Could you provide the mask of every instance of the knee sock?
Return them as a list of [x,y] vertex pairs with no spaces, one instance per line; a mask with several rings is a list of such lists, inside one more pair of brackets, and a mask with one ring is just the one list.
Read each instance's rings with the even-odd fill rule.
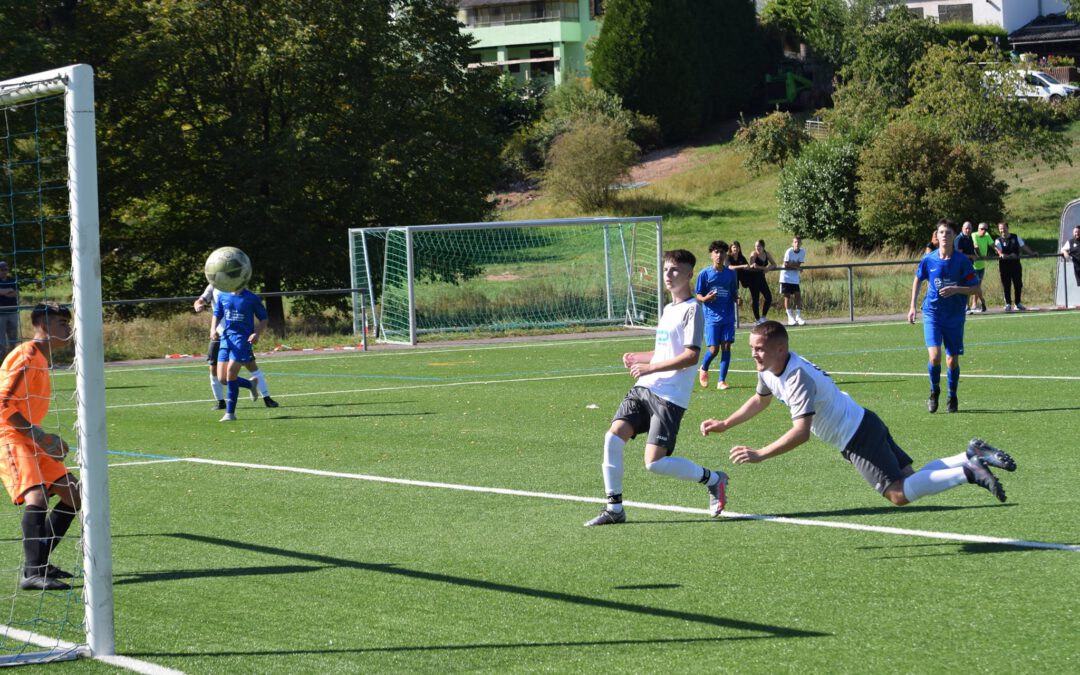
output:
[[919,472],[934,471],[942,469],[955,468],[963,466],[968,460],[966,452],[963,452],[956,455],[949,457],[934,460],[928,463],[919,469]]
[[709,367],[716,355],[707,349],[702,362],[700,369],[704,371],[708,371]]
[[224,400],[225,397],[224,393],[224,389],[221,383],[218,379],[216,375],[210,375],[210,383],[215,400]]
[[904,480],[903,489],[905,497],[909,502],[913,502],[922,497],[939,493],[951,488],[968,482],[963,467],[928,471],[924,469],[909,476]]
[[43,547],[42,561],[48,562],[51,553],[63,538],[77,514],[74,508],[59,502],[49,513],[46,525],[46,532],[48,536]]
[[234,415],[239,394],[239,390],[240,386],[238,380],[232,380],[227,383],[228,393],[226,412]]
[[252,389],[252,385],[250,380],[242,377],[237,377],[234,381],[239,385],[237,386],[247,389]]
[[952,398],[956,397],[957,393],[958,384],[960,377],[960,369],[958,365],[956,368],[947,368],[947,382],[949,397]]
[[269,396],[269,392],[265,376],[260,369],[257,369],[250,374],[250,379],[257,382],[257,387],[262,397],[266,397]]
[[26,505],[23,512],[22,523],[24,562],[24,572],[28,575],[41,573],[41,569],[47,560],[42,557],[43,542],[46,537],[46,530],[47,508],[43,506]]
[[726,381],[727,374],[730,366],[731,358],[731,350],[721,352],[721,363],[719,371],[721,381]]
[[618,497],[618,502],[609,502],[609,510],[616,511],[622,511],[621,497],[624,466],[623,455],[626,442],[610,431],[605,434],[602,471],[604,480],[606,494],[609,498]]
[[941,368],[940,364],[936,365],[931,362],[928,362],[928,370],[931,388],[932,392],[940,391],[940,380]]
[[708,470],[689,460],[681,457],[668,456],[651,463],[646,464],[646,468],[651,472],[667,475],[685,481],[700,481],[704,478],[709,480],[712,475],[705,475]]

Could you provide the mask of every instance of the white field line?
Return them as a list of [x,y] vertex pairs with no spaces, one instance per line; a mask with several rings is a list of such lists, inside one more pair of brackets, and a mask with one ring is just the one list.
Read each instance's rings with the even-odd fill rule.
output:
[[78,652],[81,657],[85,658],[89,657],[120,668],[148,675],[183,675],[183,672],[136,659],[118,655],[110,655],[91,657],[88,647],[4,625],[0,625],[0,633],[11,639],[39,646],[64,652]]
[[[606,499],[600,498],[479,486],[445,483],[311,469],[295,467],[237,462],[199,458],[181,458],[181,461],[218,466],[282,472],[419,487],[587,503],[606,503]],[[1049,549],[1080,552],[1080,545],[1076,545],[944,532],[867,525],[852,523],[752,514],[744,514],[726,511],[722,514],[725,518],[752,520],[813,527],[820,527],[952,541],[1010,546],[1022,548]],[[710,515],[707,509],[628,501],[627,506],[651,510],[701,515]],[[117,463],[109,466],[119,468],[129,463]]]

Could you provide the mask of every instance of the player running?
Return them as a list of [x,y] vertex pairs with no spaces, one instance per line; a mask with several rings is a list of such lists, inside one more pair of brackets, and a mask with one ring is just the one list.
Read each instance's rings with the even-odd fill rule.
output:
[[[220,422],[236,421],[235,412],[240,385],[238,376],[241,365],[256,373],[253,348],[268,323],[268,314],[260,298],[248,289],[243,289],[235,293],[220,292],[214,304],[210,335],[211,342],[220,333],[220,346],[217,357],[218,378],[227,388],[226,411]],[[252,385],[253,399],[257,396]]]
[[916,304],[920,287],[924,281],[928,282],[928,290],[922,306],[923,314],[924,341],[929,353],[928,369],[931,389],[927,405],[930,413],[935,413],[939,405],[941,364],[941,347],[944,342],[946,357],[948,390],[947,413],[958,412],[957,390],[960,376],[960,358],[964,350],[963,341],[968,297],[979,294],[981,289],[979,278],[975,272],[971,260],[966,256],[954,251],[955,227],[951,221],[942,218],[937,227],[938,249],[925,254],[917,267],[912,290],[908,321],[913,324],[917,315]]
[[649,432],[643,460],[648,471],[687,481],[696,481],[706,486],[709,495],[711,515],[720,516],[726,501],[727,475],[719,471],[711,471],[687,459],[672,456],[681,421],[691,398],[695,366],[699,358],[703,327],[703,318],[691,288],[695,258],[691,252],[680,249],[664,252],[664,284],[672,296],[672,302],[665,306],[656,331],[654,351],[623,354],[623,364],[637,380],[620,405],[605,436],[602,470],[608,504],[597,517],[585,523],[586,527],[625,523],[626,517],[622,502],[623,451],[627,441],[644,432]]
[[[216,331],[212,331],[207,351],[207,359],[210,375],[210,383],[216,402],[212,409],[225,411],[227,407],[224,387],[218,376],[218,370],[217,361],[220,348],[222,325],[218,324]],[[250,375],[250,380],[240,377],[235,378],[240,387],[249,389],[253,401],[257,401],[260,395],[263,397],[264,405],[269,408],[276,408],[280,405],[270,397],[266,377],[256,363],[252,354],[252,361],[246,365]],[[212,285],[208,284],[202,295],[194,301],[194,310],[197,314],[209,306],[212,310],[218,295],[222,293]]]
[[875,413],[862,407],[837,387],[827,373],[789,349],[788,333],[781,323],[769,321],[752,328],[749,343],[758,373],[757,391],[739,409],[723,420],[709,419],[701,423],[702,435],[726,431],[752,418],[769,406],[774,397],[790,408],[792,427],[780,437],[760,450],[741,445],[730,448],[730,458],[734,464],[755,463],[781,455],[805,443],[813,434],[841,451],[841,456],[854,466],[868,483],[893,504],[900,506],[966,483],[974,483],[988,490],[1000,501],[1006,501],[1005,491],[989,466],[1014,471],[1017,465],[1010,456],[978,439],[972,439],[965,452],[929,462],[917,472],[912,469],[912,460],[894,441],[888,428]]
[[702,387],[708,387],[708,369],[719,348],[721,355],[718,389],[729,389],[726,380],[731,360],[731,346],[735,338],[736,308],[738,301],[738,281],[736,272],[726,266],[730,246],[720,239],[710,243],[709,251],[713,264],[700,272],[695,285],[695,296],[704,308],[705,343],[708,349],[699,371],[699,381]]

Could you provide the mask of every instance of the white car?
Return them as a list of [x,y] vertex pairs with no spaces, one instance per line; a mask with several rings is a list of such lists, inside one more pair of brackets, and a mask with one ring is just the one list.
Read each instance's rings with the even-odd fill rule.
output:
[[1054,103],[1070,96],[1080,96],[1080,87],[1057,81],[1050,73],[1039,70],[1020,70],[1021,81],[1016,86],[1016,98],[1039,98]]

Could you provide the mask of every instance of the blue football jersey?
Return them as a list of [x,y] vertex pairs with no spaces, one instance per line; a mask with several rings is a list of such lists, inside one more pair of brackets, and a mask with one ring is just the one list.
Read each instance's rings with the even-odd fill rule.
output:
[[254,332],[256,320],[264,320],[268,319],[268,314],[260,298],[249,290],[245,289],[239,293],[220,292],[214,305],[213,313],[222,329],[222,334],[233,333],[246,337]]
[[715,291],[716,295],[712,301],[702,304],[705,310],[704,315],[706,323],[734,323],[736,315],[736,302],[738,295],[738,281],[736,272],[726,267],[718,271],[714,267],[710,266],[700,271],[695,287],[695,294],[706,295],[711,291]]
[[928,281],[928,289],[922,305],[923,314],[927,317],[945,320],[955,319],[964,320],[968,300],[968,296],[959,294],[944,298],[939,295],[939,289],[948,286],[963,286],[968,287],[978,285],[979,281],[971,261],[964,255],[956,251],[947,259],[940,259],[939,250],[928,252],[921,260],[916,271],[916,279]]

